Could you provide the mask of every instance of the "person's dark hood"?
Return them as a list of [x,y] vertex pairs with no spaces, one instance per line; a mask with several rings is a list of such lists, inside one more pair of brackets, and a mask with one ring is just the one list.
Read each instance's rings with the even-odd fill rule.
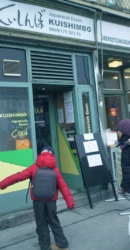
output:
[[130,136],[123,134],[119,140],[118,138],[118,143],[119,141],[118,146],[126,146],[124,145],[129,144],[130,140]]

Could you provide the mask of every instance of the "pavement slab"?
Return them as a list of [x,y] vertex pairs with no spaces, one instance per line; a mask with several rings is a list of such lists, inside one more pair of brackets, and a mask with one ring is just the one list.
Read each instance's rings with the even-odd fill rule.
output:
[[[70,250],[130,250],[130,236],[128,236],[128,216],[120,216],[120,211],[130,211],[130,203],[125,200],[118,202],[102,202],[94,204],[94,209],[90,209],[89,206],[82,206],[73,210],[64,212],[59,215],[60,220],[70,244]],[[7,229],[0,232],[0,249],[13,250],[23,250],[24,247],[27,250],[40,250],[36,246],[37,240],[37,236],[35,232],[35,221],[15,227]],[[51,234],[52,243],[55,243],[52,234]]]

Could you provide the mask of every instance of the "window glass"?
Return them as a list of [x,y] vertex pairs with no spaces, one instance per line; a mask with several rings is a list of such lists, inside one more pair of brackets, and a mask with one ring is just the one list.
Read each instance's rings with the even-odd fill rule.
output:
[[119,121],[123,119],[122,115],[122,111],[121,98],[120,96],[105,96],[105,107],[106,111],[107,125],[107,129],[112,129],[110,130],[115,131],[117,130],[117,126],[119,122]]
[[37,151],[39,155],[42,149],[42,148],[49,145],[50,146],[52,145],[51,138],[50,123],[49,106],[49,100],[45,98],[36,98],[38,99],[34,99],[34,104],[35,122],[36,135],[37,147]]
[[128,68],[124,70],[124,80],[125,86],[127,90],[130,90],[130,68]]
[[81,85],[89,85],[90,83],[89,67],[88,58],[87,56],[76,56],[76,62],[77,74],[78,84]]
[[119,72],[115,72],[105,71],[104,74],[104,80],[103,85],[104,89],[121,89],[120,76]]
[[0,126],[1,130],[0,135],[0,151],[18,150],[28,148],[32,147],[31,146],[31,136],[29,108],[28,92],[28,88],[16,88],[4,87],[0,87]]

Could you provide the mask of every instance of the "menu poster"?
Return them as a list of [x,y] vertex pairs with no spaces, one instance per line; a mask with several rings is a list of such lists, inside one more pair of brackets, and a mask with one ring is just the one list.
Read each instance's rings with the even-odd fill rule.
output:
[[94,137],[93,133],[86,133],[88,134],[84,134],[84,139],[87,140],[93,140],[94,138]]
[[87,156],[88,164],[89,162],[89,167],[96,167],[104,165],[103,164],[101,157],[101,155],[99,154],[93,154],[95,155],[91,155]]
[[74,117],[74,109],[73,105],[72,92],[67,92],[69,93],[64,93],[64,104],[65,114],[66,124],[70,124],[75,122]]
[[87,141],[83,142],[85,150],[85,153],[89,153],[98,152],[99,150],[98,145],[96,140],[92,140],[94,141]]

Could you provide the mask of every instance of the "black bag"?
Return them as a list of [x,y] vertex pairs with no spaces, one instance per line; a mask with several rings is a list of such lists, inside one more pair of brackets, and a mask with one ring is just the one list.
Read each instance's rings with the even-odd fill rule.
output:
[[[45,167],[39,167],[35,174],[34,179],[32,180],[30,180],[29,186],[30,188],[30,184],[32,185],[32,189],[33,195],[36,199],[51,200],[55,195],[57,187],[57,181],[56,172],[52,169]],[[29,194],[29,187],[28,190],[26,198],[26,202],[27,202],[28,192]]]

